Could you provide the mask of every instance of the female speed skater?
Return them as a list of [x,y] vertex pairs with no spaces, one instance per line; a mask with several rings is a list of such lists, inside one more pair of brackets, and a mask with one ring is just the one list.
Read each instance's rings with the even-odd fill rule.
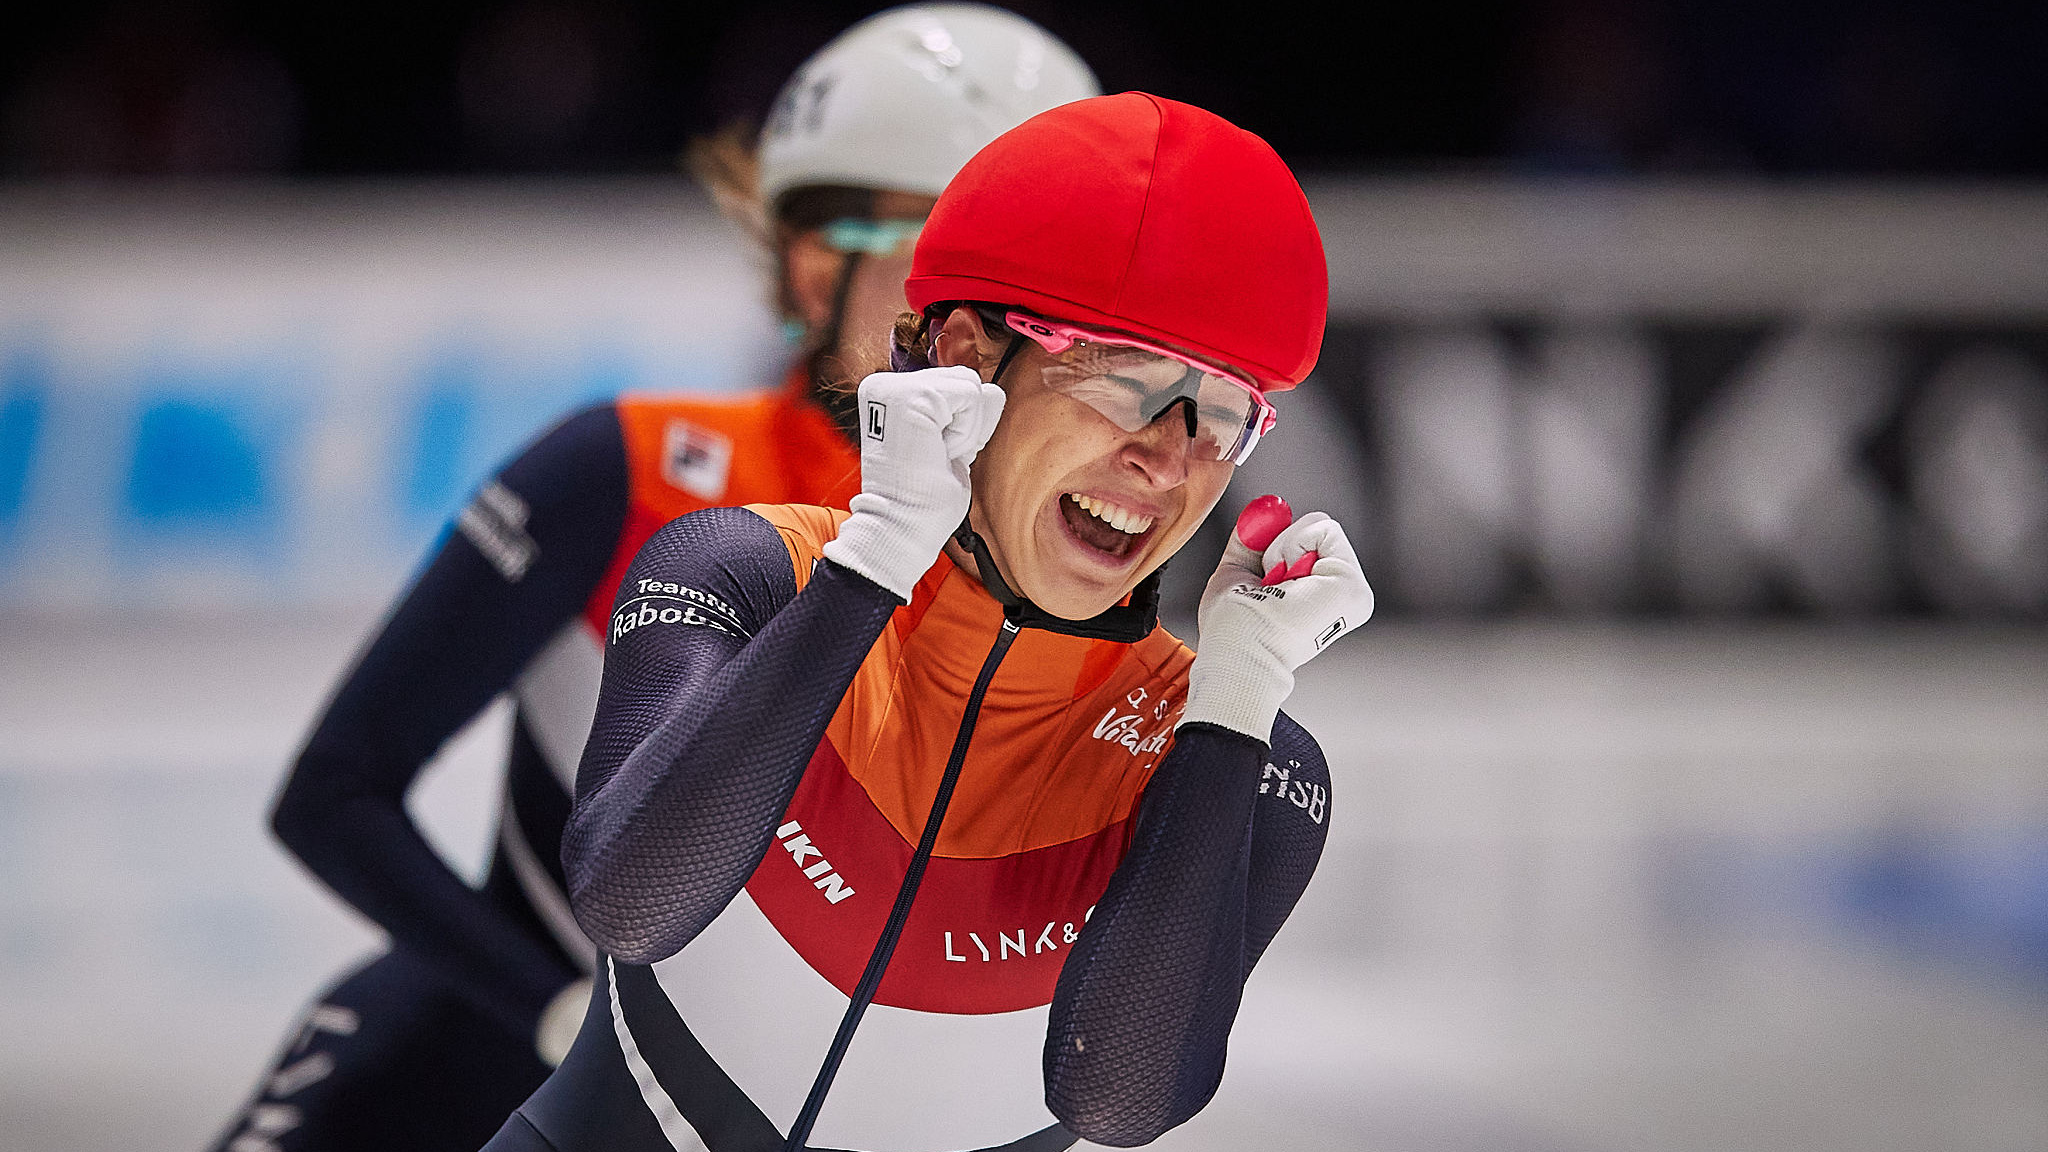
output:
[[[484,485],[335,692],[293,767],[273,810],[274,832],[326,885],[389,932],[389,950],[348,974],[312,1004],[217,1147],[228,1152],[333,1149],[477,1149],[566,1052],[583,1012],[594,948],[575,925],[564,893],[559,848],[577,762],[593,715],[610,607],[628,563],[661,524],[704,506],[765,501],[843,506],[860,489],[850,398],[824,386],[865,357],[849,333],[883,333],[902,308],[909,244],[939,190],[980,146],[1036,112],[1100,90],[1080,57],[1036,25],[1001,9],[971,3],[893,8],[854,25],[809,59],[786,84],[757,142],[758,187],[739,188],[767,224],[784,316],[809,332],[808,353],[780,387],[714,397],[628,396],[574,414],[545,434]],[[436,749],[501,692],[516,703],[500,826],[487,879],[475,890],[445,865],[407,815],[403,798]],[[726,148],[716,191],[753,183]]]
[[1311,736],[1280,710],[1301,664],[1370,616],[1373,595],[1341,527],[1319,512],[1295,520],[1277,498],[1252,502],[1200,601],[1198,655],[1156,624],[1158,570],[1193,534],[1277,418],[1266,395],[1300,383],[1316,361],[1326,321],[1327,275],[1321,240],[1299,184],[1264,141],[1201,109],[1137,92],[1074,102],[1036,116],[984,148],[942,193],[916,245],[893,368],[858,384],[862,488],[847,510],[768,504],[693,512],[661,528],[634,558],[610,615],[602,690],[563,847],[572,908],[603,956],[581,1031],[565,1061],[486,1146],[488,1152],[715,1152],[1041,1150],[1147,1143],[1198,1112],[1215,1092],[1245,980],[1311,878],[1330,819],[1328,769]]

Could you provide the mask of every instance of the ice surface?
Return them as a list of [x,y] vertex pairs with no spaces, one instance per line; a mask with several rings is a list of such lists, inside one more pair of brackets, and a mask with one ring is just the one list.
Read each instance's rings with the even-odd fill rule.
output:
[[[1156,1145],[1165,1149],[1588,1150],[2021,1150],[2048,1139],[2048,647],[2039,631],[1799,628],[1373,624],[1307,668],[1291,707],[1329,750],[1335,782],[1333,840],[1315,883],[1250,985],[1221,1094],[1205,1113]],[[262,820],[285,763],[374,614],[184,616],[128,612],[0,617],[0,1036],[0,1144],[10,1152],[199,1148],[228,1116],[305,1000],[377,937],[270,843]],[[499,711],[460,737],[413,799],[435,840],[463,870],[477,869],[495,812]]]

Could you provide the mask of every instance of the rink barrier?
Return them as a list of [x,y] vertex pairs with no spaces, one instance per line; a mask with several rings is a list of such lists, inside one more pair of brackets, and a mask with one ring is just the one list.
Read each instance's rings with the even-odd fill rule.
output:
[[[1926,614],[2034,618],[2048,610],[2048,216],[2048,188],[1413,179],[1308,182],[1330,256],[1334,312],[1322,362],[1310,384],[1280,398],[1282,428],[1241,473],[1244,495],[1273,490],[1349,524],[1387,612]],[[734,390],[773,379],[789,353],[766,314],[760,258],[691,191],[674,180],[533,185],[15,187],[0,194],[0,606],[87,606],[113,597],[205,606],[363,604],[385,599],[499,462],[573,406],[625,390]],[[1201,574],[1172,574],[1183,601]]]

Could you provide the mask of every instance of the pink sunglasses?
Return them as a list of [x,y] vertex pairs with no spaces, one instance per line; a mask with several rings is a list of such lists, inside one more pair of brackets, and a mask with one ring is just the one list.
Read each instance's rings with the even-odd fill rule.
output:
[[1055,358],[1042,377],[1056,391],[1085,402],[1126,432],[1138,432],[1178,403],[1187,402],[1189,432],[1199,453],[1240,465],[1277,422],[1277,412],[1251,380],[1162,345],[1126,334],[1096,331],[1013,310],[1002,314],[1003,325],[1033,341]]

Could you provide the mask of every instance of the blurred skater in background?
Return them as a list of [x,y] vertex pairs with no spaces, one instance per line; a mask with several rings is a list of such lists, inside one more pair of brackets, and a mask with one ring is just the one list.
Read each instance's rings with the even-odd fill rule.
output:
[[[276,835],[330,888],[390,933],[390,949],[343,977],[308,1010],[217,1147],[227,1152],[360,1148],[476,1149],[541,1082],[568,1047],[587,999],[594,949],[576,927],[564,896],[559,846],[579,757],[594,713],[607,615],[627,564],[657,527],[709,505],[797,502],[842,507],[860,489],[850,398],[830,385],[882,365],[890,322],[902,309],[912,241],[940,189],[981,146],[1038,111],[1097,93],[1093,72],[1069,49],[1032,22],[984,4],[899,7],[864,19],[813,55],[784,86],[756,142],[738,128],[692,147],[692,171],[773,253],[777,307],[801,344],[801,357],[781,385],[713,397],[625,396],[566,417],[483,485],[333,695],[286,781],[272,816]],[[437,749],[500,693],[510,692],[516,704],[498,837],[482,889],[470,888],[436,853],[407,814],[404,797]]]

